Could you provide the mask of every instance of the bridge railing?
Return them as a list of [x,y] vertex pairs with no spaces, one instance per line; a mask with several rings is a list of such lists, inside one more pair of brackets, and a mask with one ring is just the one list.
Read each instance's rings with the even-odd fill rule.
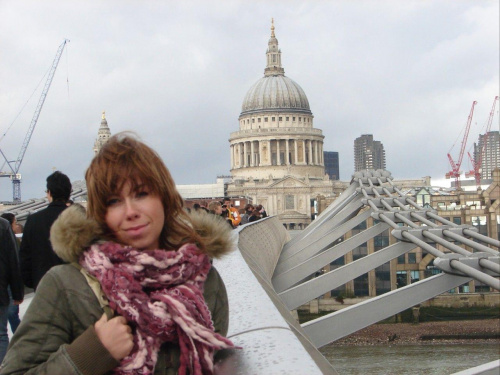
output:
[[248,224],[233,232],[238,243],[238,250],[219,261],[214,262],[226,285],[229,300],[230,318],[228,337],[241,349],[231,351],[228,358],[224,358],[224,366],[229,369],[227,374],[336,374],[335,370],[308,339],[302,328],[274,291],[271,282],[273,270],[273,262],[277,262],[281,249],[288,239],[288,234],[277,218],[273,217]]

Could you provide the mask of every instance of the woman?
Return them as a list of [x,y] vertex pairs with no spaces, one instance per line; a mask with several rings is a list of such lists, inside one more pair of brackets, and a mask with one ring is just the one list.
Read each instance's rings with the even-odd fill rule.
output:
[[215,350],[232,347],[232,343],[223,337],[228,331],[228,303],[224,285],[216,270],[211,265],[210,258],[222,256],[231,249],[231,234],[223,220],[215,216],[202,213],[193,217],[187,216],[182,207],[183,202],[166,167],[154,151],[130,135],[121,133],[112,137],[93,160],[86,173],[88,196],[87,218],[82,207],[74,204],[63,212],[51,229],[51,239],[55,252],[68,263],[51,269],[43,279],[14,337],[1,369],[0,374],[177,374],[213,374],[213,355]]

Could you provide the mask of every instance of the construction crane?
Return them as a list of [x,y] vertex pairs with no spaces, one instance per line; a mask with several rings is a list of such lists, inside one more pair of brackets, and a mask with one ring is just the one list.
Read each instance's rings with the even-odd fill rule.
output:
[[466,173],[466,177],[474,177],[475,179],[477,188],[480,188],[481,172],[483,156],[486,151],[487,145],[488,134],[491,128],[492,122],[494,115],[495,108],[496,102],[500,97],[496,96],[493,103],[492,107],[487,124],[485,133],[483,139],[482,145],[479,146],[479,150],[475,153],[475,157],[473,158],[468,151],[468,155],[473,167],[473,169]]
[[454,161],[449,152],[447,155],[452,168],[453,169],[444,176],[448,179],[451,178],[455,178],[455,186],[458,190],[461,186],[460,181],[460,176],[462,172],[460,169],[462,162],[465,149],[472,120],[475,105],[477,104],[477,101],[473,101],[469,116],[468,118],[464,135],[458,160],[456,163]]
[[0,177],[10,177],[13,185],[13,203],[21,203],[21,174],[19,174],[19,170],[28,146],[40,114],[42,108],[57,68],[61,56],[65,46],[69,41],[68,39],[64,39],[63,43],[59,46],[43,90],[34,114],[17,159],[10,162],[0,148],[0,152],[5,160],[6,164],[10,167],[10,172],[0,172]]

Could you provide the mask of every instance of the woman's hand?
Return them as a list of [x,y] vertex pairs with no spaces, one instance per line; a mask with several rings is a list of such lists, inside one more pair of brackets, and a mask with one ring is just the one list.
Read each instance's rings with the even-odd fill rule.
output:
[[125,318],[121,316],[115,317],[108,321],[106,314],[103,314],[101,318],[95,323],[95,332],[105,348],[109,351],[113,358],[119,361],[129,354],[133,347],[133,337],[131,332],[131,328],[127,323]]

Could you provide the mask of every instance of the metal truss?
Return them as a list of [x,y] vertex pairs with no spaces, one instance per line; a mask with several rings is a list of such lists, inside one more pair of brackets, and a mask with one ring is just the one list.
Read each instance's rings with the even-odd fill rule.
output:
[[[273,287],[288,308],[293,309],[386,263],[418,247],[436,257],[433,264],[444,273],[411,284],[307,323],[302,326],[313,343],[319,347],[400,312],[474,279],[500,291],[500,259],[499,255],[500,241],[480,234],[471,225],[458,225],[437,215],[436,211],[419,206],[412,197],[406,196],[393,182],[390,172],[383,170],[375,171],[371,170],[355,173],[350,187],[309,227],[284,246],[272,278]],[[311,275],[386,230],[391,229],[391,234],[398,242],[315,278]],[[350,238],[344,239],[344,235],[371,216],[376,221],[375,225]],[[458,246],[457,242],[467,245],[472,251]],[[446,252],[439,250],[436,244],[442,245]]]

